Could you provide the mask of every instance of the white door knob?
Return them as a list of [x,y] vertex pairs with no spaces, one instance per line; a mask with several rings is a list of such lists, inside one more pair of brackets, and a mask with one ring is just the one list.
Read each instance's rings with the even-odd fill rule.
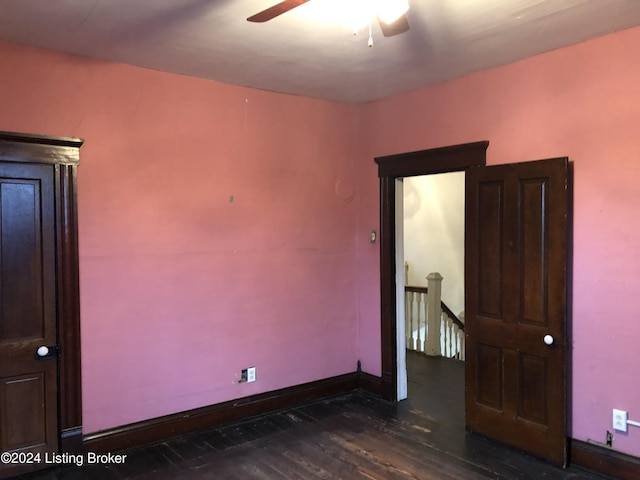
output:
[[46,346],[40,346],[37,350],[37,355],[41,357],[43,357],[49,354],[49,348]]
[[546,345],[552,345],[554,342],[554,338],[552,335],[548,334],[546,335],[545,335],[543,340]]

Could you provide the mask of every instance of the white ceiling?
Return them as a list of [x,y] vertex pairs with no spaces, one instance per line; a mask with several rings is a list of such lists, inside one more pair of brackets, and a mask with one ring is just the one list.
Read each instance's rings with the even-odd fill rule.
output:
[[280,0],[0,0],[0,40],[34,46],[268,90],[351,103],[361,103],[451,79],[640,24],[640,0],[410,0],[409,31],[391,38],[383,37],[377,24],[373,25],[374,47],[367,48],[368,28],[355,37],[349,26],[320,11],[326,5],[345,5],[346,0],[314,0],[266,23],[248,23],[246,18],[274,4]]

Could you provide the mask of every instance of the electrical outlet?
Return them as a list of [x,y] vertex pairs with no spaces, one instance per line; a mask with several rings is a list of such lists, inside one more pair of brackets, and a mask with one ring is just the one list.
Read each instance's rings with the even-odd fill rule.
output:
[[623,410],[613,409],[613,428],[618,431],[627,432],[628,428],[628,423],[627,425],[628,417],[628,412]]
[[247,368],[247,374],[246,381],[249,382],[255,382],[256,380],[256,367],[251,367]]

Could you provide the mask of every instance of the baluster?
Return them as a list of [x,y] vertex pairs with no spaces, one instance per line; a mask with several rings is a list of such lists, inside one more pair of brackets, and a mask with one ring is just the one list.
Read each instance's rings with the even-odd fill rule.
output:
[[422,318],[423,326],[423,337],[422,352],[427,352],[427,345],[429,329],[428,320],[428,309],[429,311],[428,302],[428,295],[424,293],[421,294],[423,301],[423,310],[422,308],[423,314]]
[[[465,335],[463,330],[461,330],[460,333],[460,359],[464,361],[465,359]],[[465,323],[465,316],[464,311],[463,311],[458,314],[459,321],[460,320],[464,325]]]
[[[422,308],[420,308],[423,303],[423,294],[416,292],[418,298],[417,305],[418,314],[417,319],[418,320],[417,325],[417,343],[416,350],[422,352],[424,351],[424,344],[422,338],[423,338],[422,325]],[[425,332],[425,337],[428,332]]]
[[447,355],[450,359],[453,355],[453,323],[450,318],[451,317],[447,316],[447,338],[449,341],[449,352]]
[[453,357],[455,354],[455,335],[454,331],[455,325],[450,317],[449,319],[450,329],[450,338],[449,336],[450,344],[450,353],[449,357]]
[[419,320],[415,314],[416,312],[419,316],[419,311],[417,311],[416,300],[416,296],[415,292],[411,292],[411,304],[412,308],[411,327],[412,350],[416,351],[417,349],[416,338],[416,334],[415,327]]
[[412,349],[410,342],[412,343],[411,320],[411,309],[410,296],[411,292],[405,291],[405,348]]
[[447,330],[446,318],[444,314],[441,314],[440,331],[440,355],[446,357],[447,355],[447,333],[446,328]]
[[406,292],[407,302],[409,315],[408,313],[408,321],[407,336],[408,334],[407,348],[414,350],[413,339],[413,297],[412,292]]
[[451,319],[447,315],[447,324],[448,346],[448,352],[447,357],[452,358],[454,354],[454,350],[453,343],[454,336],[453,323]]
[[458,346],[459,339],[459,329],[457,325],[452,322],[452,343],[453,347],[452,358],[460,359],[459,358],[459,344]]

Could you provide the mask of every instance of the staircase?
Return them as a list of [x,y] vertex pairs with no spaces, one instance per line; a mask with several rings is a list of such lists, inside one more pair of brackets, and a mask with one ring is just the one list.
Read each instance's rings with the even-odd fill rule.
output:
[[[441,356],[461,360],[465,359],[464,313],[457,317],[441,299],[441,285],[443,278],[439,273],[434,272],[427,275],[428,287],[405,285],[405,324],[406,348],[433,356]],[[405,263],[405,274],[409,266]]]

